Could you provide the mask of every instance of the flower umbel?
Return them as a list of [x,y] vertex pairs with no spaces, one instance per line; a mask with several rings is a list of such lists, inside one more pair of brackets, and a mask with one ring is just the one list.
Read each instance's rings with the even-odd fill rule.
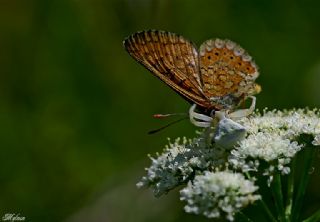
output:
[[196,176],[194,180],[189,182],[186,188],[182,189],[180,192],[181,196],[181,200],[187,201],[187,204],[184,209],[189,213],[202,214],[209,218],[218,218],[223,216],[232,222],[234,219],[234,214],[241,209],[251,203],[261,198],[260,196],[253,193],[259,188],[254,185],[253,181],[247,180],[242,174],[223,171],[225,172],[210,172],[206,171],[203,175]]
[[300,143],[299,136],[307,134],[313,137],[312,145],[319,145],[320,122],[319,111],[313,110],[314,111],[299,109],[297,110],[283,111],[264,111],[262,115],[257,113],[249,117],[239,120],[239,123],[246,127],[248,134],[246,138],[238,143],[230,153],[229,162],[234,168],[239,169],[243,172],[254,171],[258,171],[258,168],[261,164],[266,162],[265,168],[259,170],[262,174],[268,176],[269,185],[273,178],[274,171],[282,172],[280,174],[289,174],[290,172],[289,164],[294,156],[300,151],[305,144]]
[[[281,192],[281,175],[289,175],[292,170],[290,164],[297,154],[306,147],[314,149],[320,145],[320,119],[318,110],[296,109],[285,111],[265,111],[261,114],[255,113],[251,116],[242,118],[235,121],[225,118],[213,127],[207,128],[192,140],[184,139],[177,139],[169,144],[161,155],[157,153],[157,157],[150,157],[153,163],[147,169],[147,173],[136,186],[141,187],[150,187],[154,193],[158,197],[181,185],[185,186],[180,192],[182,201],[186,201],[185,211],[189,213],[201,214],[209,218],[217,218],[224,217],[230,221],[234,220],[235,214],[245,207],[262,198],[263,202],[264,196],[258,192],[257,180],[267,176],[266,187],[273,187],[272,189]],[[268,211],[269,220],[276,221],[278,217],[280,221],[291,221],[290,218],[298,218],[298,212],[292,212],[292,208],[297,211],[302,207],[296,207],[292,200],[292,195],[288,195],[286,213],[275,217]],[[274,206],[279,207],[278,214],[284,207],[282,197]],[[310,140],[301,140],[306,134]],[[272,186],[274,182],[279,189],[277,190]],[[276,193],[275,200],[280,195]],[[264,209],[268,209],[264,203]],[[273,182],[274,178],[278,179]]]

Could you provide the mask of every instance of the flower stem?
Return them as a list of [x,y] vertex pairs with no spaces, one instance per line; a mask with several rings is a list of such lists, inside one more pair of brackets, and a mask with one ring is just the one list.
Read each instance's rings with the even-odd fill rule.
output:
[[273,184],[271,187],[272,193],[274,198],[276,210],[277,210],[279,220],[282,222],[285,222],[286,220],[285,215],[283,198],[281,180],[280,174],[278,171],[275,175],[274,179]]
[[296,162],[296,158],[294,158],[291,163],[291,168],[290,166],[291,171],[288,178],[287,187],[287,199],[285,212],[286,220],[289,221],[290,221],[292,206],[293,198],[294,184],[294,180],[295,172],[294,167]]
[[313,214],[313,215],[308,218],[302,221],[305,222],[315,222],[320,221],[320,210],[318,210],[318,211]]
[[307,146],[303,149],[305,149],[304,156],[304,160],[302,164],[300,165],[303,167],[302,172],[301,178],[299,179],[299,183],[297,189],[296,194],[292,208],[292,222],[299,221],[300,214],[303,203],[303,201],[307,186],[310,179],[311,171],[313,161],[315,154],[316,149],[312,146]]
[[260,199],[260,204],[264,210],[267,216],[269,217],[270,221],[275,222],[277,222],[276,218],[275,218],[266,204],[263,200],[264,199]]
[[[276,218],[273,215],[267,205],[262,198],[261,198],[259,202],[263,210],[265,211],[267,217],[268,216],[270,220],[270,221],[275,222],[277,222]],[[251,180],[251,175],[247,172],[245,174],[249,180],[250,178]]]
[[243,220],[244,221],[249,222],[253,222],[248,216],[243,213],[244,212],[239,211],[238,214]]

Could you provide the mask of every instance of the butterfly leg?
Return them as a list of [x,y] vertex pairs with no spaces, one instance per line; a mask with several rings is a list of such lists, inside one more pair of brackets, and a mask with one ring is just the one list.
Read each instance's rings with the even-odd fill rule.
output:
[[195,104],[191,106],[189,110],[189,115],[191,123],[198,127],[202,127],[207,128],[205,127],[210,127],[213,120],[214,119],[210,117],[203,114],[198,114],[200,113],[195,112],[196,104]]
[[250,109],[240,109],[233,112],[228,115],[229,118],[234,119],[245,117],[246,117],[253,113],[256,105],[256,97],[252,96],[248,96],[252,99],[252,102],[249,108]]

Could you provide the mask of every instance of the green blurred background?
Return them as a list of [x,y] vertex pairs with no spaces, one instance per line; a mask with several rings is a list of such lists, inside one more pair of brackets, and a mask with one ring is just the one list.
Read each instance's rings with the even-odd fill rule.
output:
[[[0,5],[0,205],[1,218],[5,213],[17,213],[26,217],[26,221],[65,221],[69,222],[90,221],[134,222],[139,221],[209,221],[203,218],[184,214],[176,190],[158,199],[154,198],[150,190],[137,190],[135,184],[144,173],[143,168],[151,164],[146,155],[162,151],[168,137],[193,136],[195,128],[187,120],[150,137],[146,132],[165,124],[169,120],[156,120],[151,117],[154,113],[186,112],[189,106],[184,100],[153,76],[127,54],[122,46],[122,39],[138,30],[158,29],[176,32],[192,40],[198,45],[205,40],[214,37],[229,38],[241,44],[255,59],[260,68],[261,74],[257,82],[262,85],[263,91],[258,97],[257,108],[320,107],[320,1],[273,1],[161,0],[61,0],[50,1],[42,0],[27,1],[1,0]],[[311,212],[320,206],[319,167],[314,170],[304,212]]]

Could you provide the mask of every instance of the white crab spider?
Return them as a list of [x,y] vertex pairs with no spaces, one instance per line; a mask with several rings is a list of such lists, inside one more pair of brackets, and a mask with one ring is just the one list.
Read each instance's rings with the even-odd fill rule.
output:
[[203,127],[208,129],[207,133],[211,134],[210,133],[210,128],[213,123],[215,118],[218,120],[212,139],[216,145],[225,148],[230,148],[232,147],[245,137],[246,133],[246,128],[240,124],[234,121],[235,120],[249,115],[254,112],[256,102],[256,98],[253,96],[249,96],[252,100],[251,106],[247,109],[240,109],[233,112],[229,114],[226,110],[216,111],[213,117],[201,114],[195,112],[196,105],[192,106],[189,111],[190,121],[195,125],[199,127]]
[[221,120],[225,118],[233,119],[237,119],[248,116],[253,113],[256,103],[256,98],[253,96],[248,96],[252,99],[252,103],[248,109],[240,109],[235,111],[229,114],[227,110],[215,111],[215,113],[214,117],[209,116],[195,112],[196,104],[194,104],[190,107],[189,112],[189,116],[191,123],[198,127],[203,127],[205,128],[210,127],[215,117],[219,120]]

